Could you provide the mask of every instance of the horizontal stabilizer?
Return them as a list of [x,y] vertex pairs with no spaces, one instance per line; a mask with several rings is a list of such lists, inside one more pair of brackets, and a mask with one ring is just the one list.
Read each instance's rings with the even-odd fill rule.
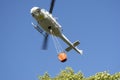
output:
[[[73,43],[73,47],[75,47],[81,43],[78,41],[77,41]],[[64,50],[68,51],[66,52],[68,52],[73,48],[70,46]]]

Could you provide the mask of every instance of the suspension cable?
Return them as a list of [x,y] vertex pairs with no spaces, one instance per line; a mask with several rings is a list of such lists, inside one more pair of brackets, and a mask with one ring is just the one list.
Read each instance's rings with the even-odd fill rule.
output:
[[53,37],[56,39],[56,42],[58,45],[60,52],[64,50],[63,49],[60,43],[61,42],[59,42],[57,37]]
[[53,35],[55,35],[55,34],[51,29],[50,31],[52,35],[52,38],[56,49],[57,53],[59,53],[63,51],[63,49],[60,43],[59,42],[57,37]]

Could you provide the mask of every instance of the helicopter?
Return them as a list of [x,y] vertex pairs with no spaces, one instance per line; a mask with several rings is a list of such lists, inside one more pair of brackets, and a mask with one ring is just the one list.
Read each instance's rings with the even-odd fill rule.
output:
[[79,41],[75,41],[73,44],[62,32],[62,30],[61,26],[53,16],[52,14],[55,2],[55,0],[51,0],[51,4],[50,6],[49,13],[47,10],[39,8],[40,7],[35,7],[31,8],[30,13],[35,20],[37,21],[38,25],[35,25],[33,22],[32,24],[34,28],[44,36],[43,46],[42,47],[43,49],[47,49],[48,40],[48,36],[51,35],[58,37],[64,41],[68,46],[68,47],[64,50],[68,52],[73,49],[77,52],[82,55],[83,54],[83,50],[78,49],[77,47],[80,43]]

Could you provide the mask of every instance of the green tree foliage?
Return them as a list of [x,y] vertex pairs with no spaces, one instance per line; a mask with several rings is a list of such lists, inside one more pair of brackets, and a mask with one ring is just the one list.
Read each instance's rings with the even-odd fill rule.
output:
[[42,76],[39,76],[39,80],[120,80],[120,72],[116,73],[112,75],[105,71],[106,72],[100,72],[95,74],[95,75],[88,77],[84,77],[84,74],[83,76],[82,72],[75,73],[72,69],[73,68],[67,67],[66,69],[61,71],[58,75],[53,78],[50,77],[48,73],[46,73]]

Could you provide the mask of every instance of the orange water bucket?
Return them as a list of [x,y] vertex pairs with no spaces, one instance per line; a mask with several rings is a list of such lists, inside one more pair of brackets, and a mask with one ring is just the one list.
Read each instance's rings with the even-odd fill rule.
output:
[[62,52],[58,54],[58,58],[61,62],[65,62],[67,60],[67,56],[65,52]]

